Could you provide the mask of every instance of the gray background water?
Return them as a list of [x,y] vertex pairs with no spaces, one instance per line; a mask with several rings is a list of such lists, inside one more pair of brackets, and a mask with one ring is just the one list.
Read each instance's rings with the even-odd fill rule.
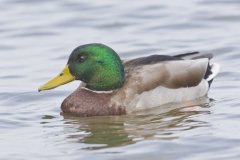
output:
[[[240,59],[240,0],[187,0],[183,1],[177,0],[167,1],[105,0],[90,0],[86,1],[70,0],[0,0],[0,116],[0,159],[86,159],[98,159],[127,160],[136,159],[143,160],[176,159],[187,160],[240,159],[240,101],[239,97]],[[199,106],[192,108],[181,108],[162,113],[162,110],[154,114],[104,117],[84,118],[67,117],[60,114],[60,105],[63,99],[68,95],[78,86],[79,82],[72,83],[48,92],[37,93],[37,88],[42,84],[60,72],[65,65],[69,54],[79,44],[98,42],[109,45],[117,51],[122,58],[129,58],[152,54],[167,54],[172,55],[192,51],[212,52],[216,58],[212,60],[221,64],[221,72],[215,80],[208,96],[214,100],[209,105]]]

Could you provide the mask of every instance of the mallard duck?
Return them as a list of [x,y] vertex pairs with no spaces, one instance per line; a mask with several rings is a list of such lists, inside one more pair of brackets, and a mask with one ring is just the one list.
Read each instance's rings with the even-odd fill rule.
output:
[[62,102],[61,108],[64,113],[80,116],[91,116],[118,115],[127,114],[136,111],[160,106],[164,104],[172,103],[176,103],[193,100],[200,97],[206,96],[213,80],[219,71],[219,65],[215,63],[210,64],[211,55],[202,55],[197,52],[182,54],[174,56],[160,55],[154,55],[128,60],[121,60],[117,53],[111,48],[102,44],[95,43],[79,46],[73,50],[69,58],[66,66],[60,74],[39,88],[39,91],[52,89],[75,80],[79,80],[82,82],[78,89],[76,90]]

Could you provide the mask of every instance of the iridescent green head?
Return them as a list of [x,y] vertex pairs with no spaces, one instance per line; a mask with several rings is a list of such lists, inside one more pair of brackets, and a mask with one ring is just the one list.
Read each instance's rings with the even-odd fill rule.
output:
[[108,90],[116,89],[122,86],[124,82],[124,69],[121,61],[119,57],[115,51],[109,47],[102,44],[89,44],[81,46],[80,46],[73,50],[73,51],[70,56],[68,61],[69,69],[72,75],[76,77],[77,80],[80,80],[86,83],[87,85],[86,87],[93,90],[107,91]]
[[80,80],[86,83],[87,85],[86,87],[92,90],[101,91],[106,91],[115,89],[120,88],[123,84],[125,79],[124,74],[124,68],[120,59],[116,52],[108,46],[101,44],[93,43],[95,44],[88,44],[80,46],[74,49],[69,58],[67,65],[63,71],[58,76],[51,80],[41,87],[40,86],[39,91],[44,90],[51,89],[74,80]]

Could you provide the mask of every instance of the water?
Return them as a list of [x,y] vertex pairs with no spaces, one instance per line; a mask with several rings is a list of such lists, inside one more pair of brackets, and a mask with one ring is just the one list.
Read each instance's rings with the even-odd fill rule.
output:
[[[240,73],[239,69],[240,51],[240,2],[236,0],[213,0],[159,1],[95,0],[84,1],[70,0],[44,0],[40,1],[34,0],[1,0],[0,7],[0,74],[0,159],[84,159],[125,160],[130,159],[149,160],[170,159],[191,160],[240,159],[240,95]],[[80,82],[74,82],[50,91],[38,93],[37,88],[62,70],[72,49],[79,45],[94,42],[105,43],[113,48],[120,54],[121,58],[128,58],[154,54],[167,54],[172,55],[192,51],[212,52],[216,58],[212,60],[221,64],[221,72],[215,80],[209,93],[210,102],[206,105],[184,108],[160,108],[145,114],[136,114],[125,116],[119,116],[80,118],[68,116],[61,114],[60,105],[63,99],[68,95],[78,86]]]

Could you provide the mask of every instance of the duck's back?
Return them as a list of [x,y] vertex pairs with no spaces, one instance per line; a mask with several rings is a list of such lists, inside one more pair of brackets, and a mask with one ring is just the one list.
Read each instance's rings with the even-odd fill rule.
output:
[[[209,89],[210,84],[213,78],[207,79],[213,74],[211,70],[212,68],[209,64],[210,56],[199,55],[198,52],[184,54],[175,56],[154,55],[147,57],[139,58],[129,61],[125,61],[125,66],[126,80],[124,85],[118,92],[111,100],[111,103],[117,105],[121,106],[125,106],[127,112],[160,106],[160,105],[173,102],[181,102],[195,99],[206,95]],[[192,58],[186,58],[190,56]]]

